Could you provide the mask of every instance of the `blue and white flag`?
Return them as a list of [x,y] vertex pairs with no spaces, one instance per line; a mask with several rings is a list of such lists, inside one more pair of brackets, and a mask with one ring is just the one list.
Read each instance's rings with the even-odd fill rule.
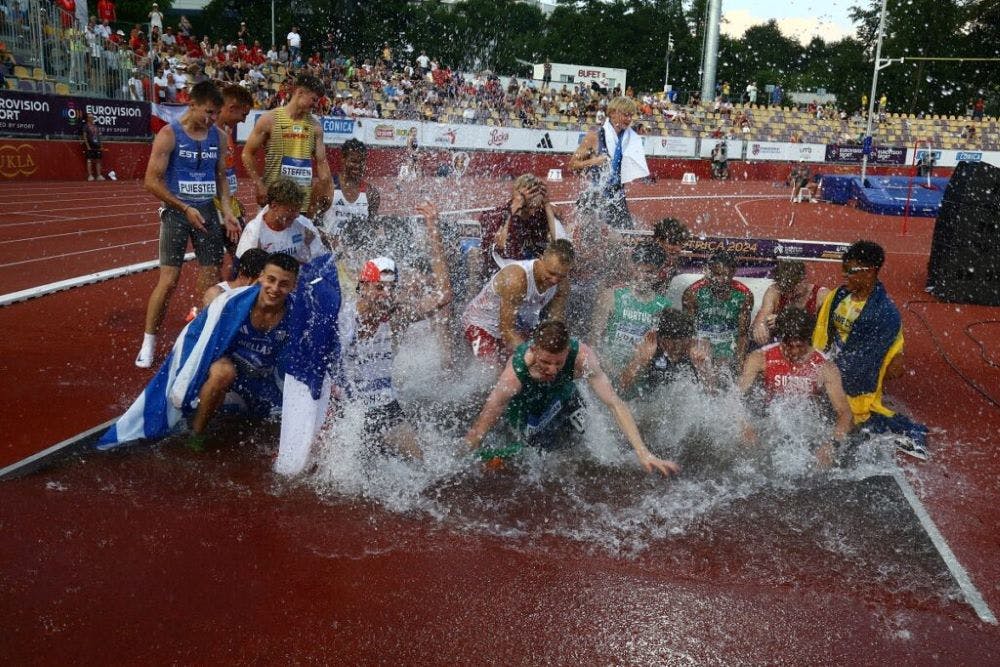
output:
[[126,412],[102,437],[96,448],[106,451],[130,440],[163,438],[172,431],[182,417],[193,412],[196,407],[199,392],[212,363],[224,354],[255,304],[260,287],[255,285],[219,295],[210,305],[182,330],[172,350],[157,373],[142,393]]

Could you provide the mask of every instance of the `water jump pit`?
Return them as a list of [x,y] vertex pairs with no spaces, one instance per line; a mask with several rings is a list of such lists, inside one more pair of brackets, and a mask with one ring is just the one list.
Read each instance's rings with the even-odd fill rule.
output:
[[868,176],[863,182],[859,176],[824,175],[822,179],[824,199],[833,203],[846,204],[853,200],[861,210],[880,215],[907,215],[915,217],[937,217],[948,179],[937,177],[928,178],[900,176]]

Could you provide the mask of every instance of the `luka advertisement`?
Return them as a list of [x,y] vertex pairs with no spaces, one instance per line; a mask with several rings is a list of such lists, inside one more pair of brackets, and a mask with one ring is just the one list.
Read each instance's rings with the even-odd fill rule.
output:
[[148,103],[94,98],[44,95],[11,91],[0,91],[0,135],[38,138],[80,136],[87,112],[93,115],[104,139],[137,139],[150,137],[150,107]]

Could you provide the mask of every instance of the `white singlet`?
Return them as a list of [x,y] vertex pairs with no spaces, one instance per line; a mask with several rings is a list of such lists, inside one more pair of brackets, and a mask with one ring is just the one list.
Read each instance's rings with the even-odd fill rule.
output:
[[[501,300],[495,288],[495,281],[500,272],[496,272],[490,279],[477,296],[470,301],[462,315],[463,328],[474,326],[478,327],[496,338],[500,338],[499,323]],[[541,311],[554,297],[558,286],[553,286],[543,293],[539,293],[533,272],[534,263],[540,260],[522,260],[508,263],[508,267],[514,265],[518,266],[527,274],[527,289],[525,297],[517,313],[518,327],[530,330],[537,326]]]
[[394,355],[391,336],[391,329],[388,322],[383,321],[370,338],[361,338],[358,334],[358,318],[356,302],[348,302],[342,306],[339,318],[342,352],[346,382],[353,399],[361,401],[366,409],[378,408],[397,400],[397,395],[392,383],[392,371]]
[[343,224],[351,219],[358,218],[368,219],[370,214],[369,205],[366,189],[366,183],[362,183],[357,197],[354,202],[348,202],[338,182],[335,187],[330,208],[324,213],[320,225],[328,234],[335,235],[339,233]]
[[305,216],[299,215],[285,231],[274,231],[263,222],[263,215],[269,208],[265,206],[246,226],[241,235],[236,254],[238,259],[250,248],[259,248],[269,253],[282,252],[291,255],[302,264],[329,253],[322,243],[315,227]]

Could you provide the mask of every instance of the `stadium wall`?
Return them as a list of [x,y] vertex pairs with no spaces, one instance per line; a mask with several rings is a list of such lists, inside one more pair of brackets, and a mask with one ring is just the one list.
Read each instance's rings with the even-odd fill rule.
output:
[[[0,139],[0,182],[21,181],[82,180],[87,177],[81,141]],[[564,154],[512,152],[467,151],[470,159],[467,174],[476,176],[511,177],[528,171],[544,177],[550,169],[564,169],[569,156]],[[151,142],[105,142],[103,164],[105,172],[114,170],[119,179],[130,180],[143,178]],[[746,161],[732,160],[730,164],[731,175],[736,179],[774,181],[784,181],[790,170],[790,163],[774,161]],[[700,178],[710,178],[710,164],[707,160],[648,157],[648,163],[655,178],[680,179],[686,172],[693,172]],[[368,175],[374,177],[394,176],[408,156],[406,149],[391,147],[373,147],[369,149]],[[420,166],[424,174],[434,174],[439,166],[450,163],[452,151],[429,148],[420,152]],[[813,165],[819,173],[854,174],[859,171],[857,165],[836,165],[827,163]],[[912,173],[912,166],[877,166],[869,169],[869,173],[881,175],[908,175]],[[330,146],[328,153],[333,170],[339,170],[339,150]],[[937,169],[936,175],[949,176],[951,169]]]

